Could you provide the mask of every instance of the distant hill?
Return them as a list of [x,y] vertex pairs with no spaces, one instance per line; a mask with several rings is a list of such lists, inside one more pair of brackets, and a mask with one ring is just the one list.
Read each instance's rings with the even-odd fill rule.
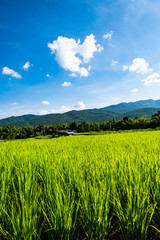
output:
[[160,110],[160,108],[141,108],[143,109],[139,109],[124,113],[120,115],[119,116],[120,119],[123,119],[125,117],[132,118],[134,119],[135,117],[139,118],[143,116],[147,118],[150,118],[153,114],[157,113],[158,110]]
[[89,123],[95,122],[99,123],[114,119],[119,120],[123,119],[123,117],[133,118],[137,117],[139,118],[143,116],[149,118],[159,110],[160,110],[160,100],[144,100],[142,101],[133,102],[127,103],[121,103],[116,105],[112,105],[104,108],[98,109],[92,109],[77,111],[71,111],[61,114],[52,114],[42,115],[44,116],[30,114],[16,117],[13,116],[8,118],[2,119],[0,121],[0,126],[2,127],[6,125],[25,126],[36,126],[40,124],[49,125],[64,123],[68,123],[69,124],[75,121],[78,123],[85,121]]
[[[85,121],[89,123],[96,122],[101,123],[99,122],[104,122],[110,120],[111,120],[114,118],[118,119],[119,115],[119,114],[105,111],[97,109],[91,109],[87,110],[75,111],[71,111],[61,114],[50,114],[42,116],[38,118],[33,119],[27,122],[18,122],[13,125],[18,126],[36,126],[40,124],[49,125],[64,123],[68,123],[69,124],[75,121],[78,123]],[[0,126],[1,124],[1,123],[2,119],[0,122]]]
[[37,115],[30,114],[26,115],[18,116],[16,117],[14,116],[0,120],[0,126],[10,125],[14,125],[18,124],[17,125],[22,122],[27,122],[29,121],[40,117],[40,115]]
[[104,108],[101,108],[102,110],[114,112],[120,113],[124,113],[139,109],[150,108],[159,108],[160,110],[160,100],[155,100],[149,99],[151,100],[143,100],[135,102],[125,103],[121,103],[116,105],[112,105]]

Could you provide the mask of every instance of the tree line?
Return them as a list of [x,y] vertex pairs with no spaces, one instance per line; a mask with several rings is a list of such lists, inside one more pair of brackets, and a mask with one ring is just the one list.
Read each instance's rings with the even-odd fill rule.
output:
[[158,128],[160,127],[160,111],[158,111],[157,114],[152,115],[152,117],[150,118],[141,117],[141,118],[128,119],[128,117],[124,117],[123,120],[116,121],[115,119],[101,123],[91,123],[83,122],[79,124],[75,122],[73,122],[70,124],[61,124],[48,126],[41,124],[36,127],[31,126],[25,127],[8,126],[0,127],[0,139],[22,139],[35,137],[39,136],[52,135],[53,137],[58,136],[58,132],[61,130],[67,130],[67,129],[80,133],[87,132],[112,131],[124,130],[139,129],[145,129],[149,128],[153,129]]

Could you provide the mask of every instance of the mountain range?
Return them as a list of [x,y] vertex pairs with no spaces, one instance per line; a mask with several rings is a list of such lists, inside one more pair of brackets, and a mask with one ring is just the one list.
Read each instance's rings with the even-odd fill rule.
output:
[[31,114],[20,116],[14,116],[0,120],[0,127],[7,126],[5,125],[26,126],[36,126],[40,124],[49,125],[64,123],[68,123],[69,124],[75,121],[78,123],[85,121],[89,123],[95,122],[99,123],[114,119],[115,118],[116,120],[120,120],[125,117],[132,118],[138,117],[139,118],[143,116],[147,118],[149,118],[159,110],[160,110],[160,100],[155,100],[149,99],[151,100],[143,100],[134,102],[126,103],[122,103],[115,105],[110,105],[110,106],[98,109],[89,109],[77,111],[75,110],[60,114],[61,113],[53,114],[49,114],[41,116],[42,115],[35,115]]

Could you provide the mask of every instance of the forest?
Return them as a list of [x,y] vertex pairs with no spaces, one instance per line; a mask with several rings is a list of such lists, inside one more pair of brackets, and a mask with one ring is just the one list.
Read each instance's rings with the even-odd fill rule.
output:
[[151,118],[147,118],[143,117],[139,118],[135,117],[134,119],[126,117],[125,116],[122,120],[116,121],[114,118],[112,121],[108,121],[101,123],[89,123],[85,122],[85,121],[79,124],[75,122],[75,121],[70,124],[56,124],[48,126],[41,124],[36,127],[30,126],[27,127],[9,126],[0,127],[0,139],[6,139],[6,140],[31,138],[39,136],[51,135],[53,137],[58,136],[58,132],[61,130],[71,130],[79,133],[88,132],[112,131],[126,130],[139,129],[159,129],[160,127],[160,112],[159,110],[156,114],[152,115],[152,117]]

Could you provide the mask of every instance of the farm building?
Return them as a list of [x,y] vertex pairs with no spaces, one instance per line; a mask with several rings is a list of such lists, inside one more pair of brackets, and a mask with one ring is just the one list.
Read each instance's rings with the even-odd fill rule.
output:
[[61,136],[71,136],[75,135],[75,132],[74,132],[70,130],[62,130],[58,132],[58,135]]

